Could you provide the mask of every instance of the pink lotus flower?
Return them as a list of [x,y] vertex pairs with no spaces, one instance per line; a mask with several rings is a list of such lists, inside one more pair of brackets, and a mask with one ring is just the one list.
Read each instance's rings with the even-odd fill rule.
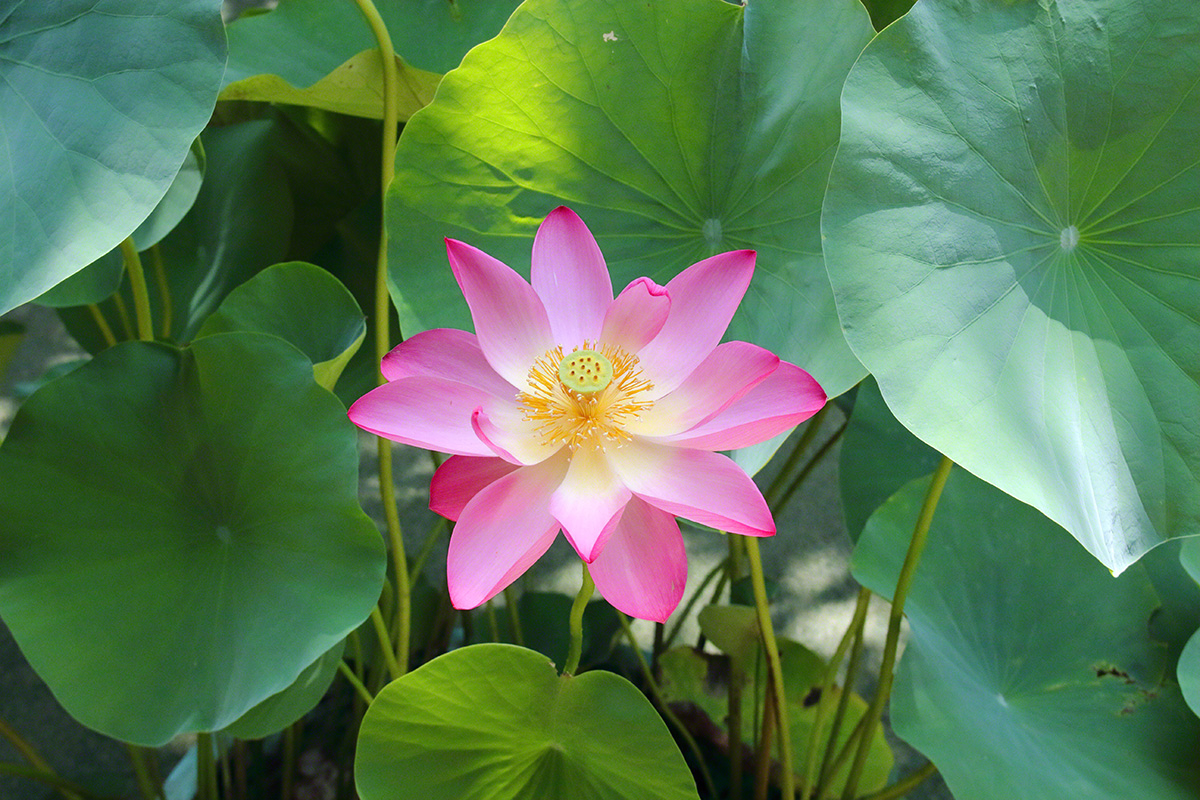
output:
[[356,401],[348,415],[361,428],[399,442],[452,454],[433,475],[430,508],[456,522],[448,550],[448,591],[456,608],[473,608],[487,601],[516,579],[545,552],[561,529],[588,567],[598,589],[613,606],[636,617],[664,621],[680,602],[686,580],[686,554],[675,516],[730,532],[755,536],[771,536],[776,528],[761,493],[743,470],[718,451],[740,448],[768,439],[813,415],[827,400],[822,388],[805,371],[750,343],[720,341],[752,278],[755,252],[730,251],[693,264],[663,287],[646,278],[635,279],[614,300],[608,270],[592,234],[573,211],[559,207],[541,224],[532,246],[531,285],[501,262],[462,241],[446,240],[449,262],[472,313],[477,334],[438,328],[413,336],[390,352],[381,365],[388,382]]

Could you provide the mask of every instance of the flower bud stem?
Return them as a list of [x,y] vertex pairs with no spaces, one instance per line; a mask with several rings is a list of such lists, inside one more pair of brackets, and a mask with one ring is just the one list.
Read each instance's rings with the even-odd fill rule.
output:
[[567,657],[563,670],[563,675],[572,675],[577,671],[582,654],[583,620],[584,610],[594,591],[594,584],[585,562],[581,562],[582,568],[582,584],[579,592],[571,608],[569,619],[570,643]]

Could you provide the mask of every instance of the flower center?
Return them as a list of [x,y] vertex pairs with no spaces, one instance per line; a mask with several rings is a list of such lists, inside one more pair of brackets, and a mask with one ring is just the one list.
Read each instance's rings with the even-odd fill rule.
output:
[[562,359],[558,367],[559,380],[565,388],[585,395],[593,395],[608,387],[613,380],[613,366],[610,360],[601,353],[590,349],[575,350]]
[[565,355],[561,347],[554,348],[535,361],[528,374],[528,390],[518,393],[518,401],[523,405],[526,419],[534,423],[536,434],[547,444],[566,444],[573,451],[584,445],[603,450],[608,442],[619,443],[630,438],[624,427],[654,403],[644,397],[644,392],[652,388],[652,383],[643,377],[638,358],[615,346],[584,341],[582,346]]

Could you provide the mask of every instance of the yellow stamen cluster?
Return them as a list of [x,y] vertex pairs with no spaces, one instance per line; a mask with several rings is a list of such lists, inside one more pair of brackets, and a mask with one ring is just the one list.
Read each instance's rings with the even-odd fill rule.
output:
[[[602,449],[610,442],[618,444],[631,438],[624,427],[654,403],[639,396],[654,386],[642,374],[638,358],[615,346],[586,341],[565,355],[562,347],[553,348],[535,361],[528,374],[528,390],[518,393],[518,400],[524,407],[525,417],[535,424],[536,433],[547,444],[564,443],[573,451],[584,445]],[[571,366],[593,362],[598,353],[611,368],[611,380],[596,391],[582,392],[565,385],[559,373],[564,364]]]

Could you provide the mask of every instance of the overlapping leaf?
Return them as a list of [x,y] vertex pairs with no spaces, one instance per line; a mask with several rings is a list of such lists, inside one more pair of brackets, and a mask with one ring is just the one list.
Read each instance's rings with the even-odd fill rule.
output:
[[[381,73],[376,41],[355,3],[323,0],[284,0],[273,12],[242,17],[229,26],[230,58],[221,99],[252,99],[304,105],[360,116],[382,118]],[[379,0],[376,5],[400,58],[402,120],[427,103],[443,73],[455,67],[469,48],[497,33],[517,3],[511,0]]]
[[[1116,579],[1064,532],[1036,511],[956,467],[945,486],[905,608],[911,631],[892,696],[890,718],[895,732],[934,761],[957,800],[1108,800],[1115,797],[1186,800],[1200,792],[1200,765],[1194,756],[1200,725],[1169,678],[1164,648],[1149,639],[1147,624],[1158,600],[1140,564]],[[855,577],[875,592],[890,597],[929,481],[923,478],[909,484],[870,518],[851,562]]]
[[0,0],[0,221],[0,313],[33,298],[108,252],[143,222],[171,187],[190,146],[212,113],[225,62],[225,45],[218,4],[212,0],[180,0],[168,3],[145,0],[38,2]]
[[851,72],[843,98],[843,138],[831,174],[823,221],[828,267],[848,341],[877,380],[891,410],[908,429],[964,467],[1061,523],[1107,566],[1118,572],[1167,538],[1200,533],[1200,271],[1200,6],[1188,0],[1047,0],[997,3],[990,0],[927,0],[876,37]]
[[365,318],[353,296],[334,276],[319,267],[301,262],[290,262],[269,267],[234,289],[199,330],[198,336],[241,330],[268,333],[279,337],[297,347],[313,362],[315,378],[319,384],[332,391],[344,367],[360,346],[366,334]]

